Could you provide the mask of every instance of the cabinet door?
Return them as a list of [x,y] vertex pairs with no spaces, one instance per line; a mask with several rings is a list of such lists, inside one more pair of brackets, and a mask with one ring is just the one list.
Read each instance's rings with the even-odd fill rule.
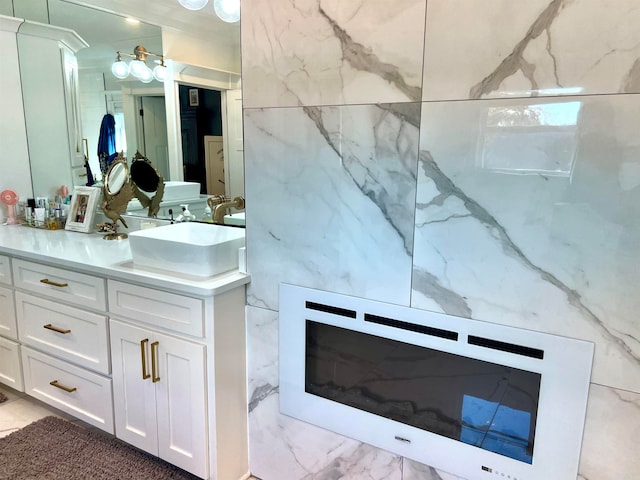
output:
[[17,328],[13,294],[12,290],[0,287],[0,335],[16,340],[17,340]]
[[157,343],[153,347],[153,357],[157,375],[155,379],[157,405],[159,456],[167,461],[200,477],[208,478],[206,410],[206,379],[204,346],[157,333],[155,337]]
[[69,141],[69,150],[72,168],[84,166],[85,152],[83,141],[78,86],[78,66],[75,54],[65,46],[61,46],[61,54],[65,100]]
[[0,384],[4,384],[19,391],[24,391],[22,365],[20,357],[20,348],[19,343],[0,337]]
[[116,436],[121,439],[141,449],[158,456],[158,449],[156,413],[155,384],[151,382],[151,370],[150,344],[154,341],[152,333],[148,330],[136,327],[111,319],[111,346],[115,425]]

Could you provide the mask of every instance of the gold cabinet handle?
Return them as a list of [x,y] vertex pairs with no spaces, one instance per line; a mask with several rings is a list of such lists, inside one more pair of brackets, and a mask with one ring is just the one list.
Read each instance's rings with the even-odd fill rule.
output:
[[59,384],[57,380],[54,380],[50,382],[50,385],[63,390],[70,393],[74,392],[78,389],[75,387],[68,387],[61,384]]
[[144,380],[149,379],[151,375],[148,373],[147,366],[146,357],[147,359],[146,352],[146,345],[148,344],[149,340],[150,339],[145,339],[140,342],[141,355],[142,371],[142,379]]
[[57,327],[56,327],[51,324],[46,324],[48,325],[44,325],[43,328],[62,334],[68,334],[72,331],[69,329],[64,329]]
[[51,281],[47,279],[41,279],[40,282],[48,285],[52,285],[53,286],[62,288],[63,287],[68,287],[68,283],[59,283]]
[[158,341],[151,343],[152,370],[152,382],[157,383],[160,379],[160,377],[156,374],[158,374],[157,370],[158,370],[157,362],[158,360],[157,355],[159,343]]

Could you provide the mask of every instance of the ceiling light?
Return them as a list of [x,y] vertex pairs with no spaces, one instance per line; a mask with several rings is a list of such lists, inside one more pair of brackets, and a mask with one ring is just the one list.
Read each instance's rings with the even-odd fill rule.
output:
[[[136,46],[132,54],[118,51],[116,61],[112,64],[111,71],[116,78],[122,79],[126,78],[130,74],[141,81],[147,83],[151,82],[154,78],[159,81],[163,81],[166,77],[166,68],[163,55],[147,51],[144,46]],[[160,58],[159,63],[152,71],[146,64],[146,60],[149,55],[155,56]],[[130,57],[134,59],[128,64],[122,60],[122,54]]]
[[181,5],[186,8],[190,10],[199,10],[205,7],[208,2],[208,0],[178,0]]
[[226,22],[230,23],[234,23],[240,21],[240,0],[214,0],[214,8],[215,12],[220,19]]

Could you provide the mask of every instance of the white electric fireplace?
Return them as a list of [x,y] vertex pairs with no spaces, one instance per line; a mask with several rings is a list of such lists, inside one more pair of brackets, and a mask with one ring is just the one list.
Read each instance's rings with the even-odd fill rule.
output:
[[420,310],[290,285],[280,284],[280,409],[282,413],[468,479],[555,480],[575,480],[578,469],[594,346],[589,342]]

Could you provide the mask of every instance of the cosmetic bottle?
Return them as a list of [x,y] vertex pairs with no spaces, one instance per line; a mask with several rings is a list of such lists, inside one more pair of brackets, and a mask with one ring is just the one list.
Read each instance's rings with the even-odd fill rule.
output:
[[65,225],[63,218],[62,211],[62,210],[59,204],[54,211],[54,216],[57,229],[64,229]]

